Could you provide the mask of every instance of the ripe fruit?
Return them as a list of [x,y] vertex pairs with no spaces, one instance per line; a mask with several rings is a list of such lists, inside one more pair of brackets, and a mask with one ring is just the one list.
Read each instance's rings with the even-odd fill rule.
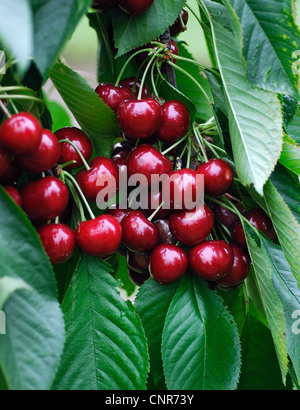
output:
[[[123,80],[119,83],[119,87],[123,88],[124,87],[129,87],[132,91],[136,98],[138,98],[139,91],[141,86],[141,79],[136,79],[135,77],[131,77]],[[142,92],[141,97],[142,99],[146,99],[150,97],[150,91],[149,86],[145,83],[144,83]]]
[[121,87],[117,87],[111,84],[107,83],[102,83],[96,88],[96,92],[99,96],[105,103],[107,105],[115,112],[120,104],[122,102],[126,100],[132,100],[134,99],[134,95],[131,89],[130,88],[125,86]]
[[79,248],[84,252],[89,255],[97,257],[106,258],[115,252],[118,248],[121,242],[122,234],[121,226],[117,219],[110,215],[105,214],[91,220],[80,223],[77,228],[76,233],[76,238]]
[[74,231],[66,225],[62,224],[48,224],[37,228],[37,232],[40,237],[41,241],[46,252],[50,260],[51,264],[56,265],[64,262],[68,260],[72,255],[75,249],[76,245],[76,239]]
[[129,209],[121,209],[115,208],[117,209],[108,209],[107,212],[110,215],[114,217],[121,223],[123,219],[131,210]]
[[3,178],[5,174],[8,170],[10,166],[11,160],[11,158],[9,154],[0,146],[0,178]]
[[233,181],[233,172],[231,166],[225,161],[221,159],[211,159],[206,163],[202,163],[196,168],[196,172],[204,175],[205,192],[212,196],[219,196],[225,194],[229,189]]
[[[178,17],[170,28],[170,33],[172,37],[174,37],[186,30],[186,26],[188,22],[189,15],[187,11],[183,9],[182,10],[180,16]],[[182,24],[183,21],[184,27]]]
[[[170,181],[170,205],[171,209],[180,210],[191,209],[197,205],[196,202],[199,203],[203,196],[198,190],[200,191],[201,187],[200,181],[197,181],[197,173],[191,169],[185,168],[178,170],[174,171],[169,174]],[[166,183],[169,183],[168,178],[163,184],[163,188],[164,192],[167,192]]]
[[91,166],[90,170],[83,170],[78,172],[76,179],[87,200],[91,202],[95,202],[100,191],[110,184],[111,186],[105,200],[112,198],[116,193],[118,188],[119,182],[119,175],[117,166],[115,165],[113,161],[105,157],[96,157],[91,161],[90,166]]
[[155,99],[149,98],[148,99],[140,100],[124,101],[118,106],[117,113],[117,120],[121,130],[131,138],[146,138],[151,136],[157,129],[160,123],[161,115],[161,106]]
[[[220,223],[229,228],[232,224],[238,221],[239,221],[239,219],[238,215],[219,204],[214,204],[214,213],[216,217],[216,218]],[[239,203],[235,203],[235,205],[238,210],[242,215],[245,214],[245,210],[241,203],[237,202]],[[225,196],[227,196],[226,193]],[[229,196],[228,197],[230,200]]]
[[169,219],[160,219],[153,222],[158,226],[159,230],[159,244],[165,243],[176,244],[177,242],[177,240],[171,232],[170,229],[169,223]]
[[178,241],[185,245],[194,246],[205,240],[212,231],[214,224],[214,219],[212,211],[205,204],[203,208],[196,209],[192,211],[182,211],[176,212],[170,216],[170,229],[172,234],[176,237]]
[[158,244],[159,238],[159,230],[157,226],[153,223],[148,220],[142,211],[131,211],[128,215],[124,217],[121,224],[123,232],[122,241],[130,250],[138,252],[146,252],[151,250]]
[[18,157],[17,161],[21,168],[28,171],[36,173],[40,173],[48,170],[54,167],[54,165],[58,162],[60,155],[60,146],[58,141],[55,135],[49,130],[43,129],[42,134],[41,141],[38,148],[31,154]]
[[164,142],[175,142],[177,141],[187,134],[190,124],[190,114],[188,109],[186,105],[180,101],[176,100],[171,100],[163,104],[161,108],[161,119],[160,124],[156,132],[157,138]]
[[[148,208],[144,210],[148,216],[151,216],[160,206],[162,207],[158,210],[152,220],[168,218],[171,213],[171,209],[164,209],[164,203],[162,206],[162,191],[157,192],[159,193],[152,192],[152,190],[150,190],[148,194]],[[167,205],[166,208],[168,208]]]
[[189,255],[189,262],[191,270],[200,278],[209,281],[215,281],[225,276],[232,268],[234,260],[233,252],[230,245],[226,242],[222,240],[210,241],[206,241],[191,249]]
[[122,9],[124,11],[129,14],[134,15],[140,15],[146,12],[152,5],[154,1],[155,0],[118,0],[119,5]]
[[11,186],[3,186],[4,189],[7,193],[17,205],[21,208],[22,208],[22,198],[20,193],[15,187]]
[[[16,162],[12,160],[9,165],[7,170],[1,175],[1,170],[0,172],[0,183],[3,185],[13,185],[17,182],[20,175],[21,170],[20,169]],[[1,164],[1,146],[0,148],[0,164]],[[5,161],[4,159],[4,163],[5,165]],[[0,169],[1,169],[1,165],[0,165]],[[2,164],[3,167],[3,162]],[[3,161],[3,157],[2,160]]]
[[3,147],[13,155],[33,154],[39,145],[41,141],[42,130],[41,126],[39,122],[31,113],[22,112],[14,115],[8,119],[1,125],[0,132],[0,142]]
[[150,274],[148,272],[140,273],[128,268],[128,274],[130,278],[130,279],[134,284],[138,286],[142,286],[142,285],[146,280],[150,278]]
[[161,244],[156,247],[151,254],[149,268],[151,277],[156,281],[161,284],[168,284],[176,281],[183,276],[187,269],[188,265],[188,259],[187,255],[184,250],[174,245],[170,244]]
[[234,260],[232,268],[226,276],[221,279],[217,281],[218,285],[226,287],[230,287],[235,286],[241,283],[248,276],[250,265],[250,261],[248,256],[245,251],[232,243],[231,247],[234,255]]
[[[55,132],[56,137],[59,141],[64,140],[68,140],[77,147],[86,161],[89,161],[92,155],[93,151],[93,146],[90,140],[85,133],[81,130],[75,127],[64,127]],[[80,156],[74,147],[70,143],[66,142],[62,142],[60,145],[60,152],[61,150],[59,161],[60,164],[65,164],[72,161],[76,161],[75,163],[68,166],[64,169],[70,170],[79,168],[83,166],[83,162]]]
[[137,272],[142,273],[148,272],[148,268],[150,256],[147,252],[136,252],[128,251],[127,257],[128,267],[132,270]]
[[58,178],[49,176],[30,183],[24,186],[21,192],[23,207],[25,212],[31,220],[41,223],[45,223],[57,217],[64,211],[68,204],[69,195],[66,185],[60,180]]
[[106,11],[112,8],[117,4],[117,0],[93,0],[92,7],[93,9],[101,11]]

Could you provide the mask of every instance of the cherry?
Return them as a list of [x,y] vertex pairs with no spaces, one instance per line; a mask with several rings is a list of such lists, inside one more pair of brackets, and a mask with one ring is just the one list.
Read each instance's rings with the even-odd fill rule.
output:
[[161,115],[161,106],[155,99],[149,98],[148,99],[127,101],[123,101],[118,107],[117,112],[117,120],[121,130],[131,138],[146,138],[151,136],[157,129],[160,123]]
[[190,115],[189,111],[187,107],[183,102],[176,100],[170,100],[163,104],[161,108],[161,119],[160,124],[156,132],[157,138],[164,142],[175,142],[177,141],[187,134],[190,124]]
[[58,178],[49,176],[29,183],[23,187],[21,193],[23,205],[23,209],[30,219],[36,222],[44,223],[57,217],[64,211],[68,204],[69,195],[66,185],[60,180]]
[[156,148],[151,145],[146,144],[142,144],[134,149],[130,153],[127,161],[127,165],[128,177],[132,176],[136,174],[140,174],[144,175],[147,179],[148,184],[151,185],[152,174],[158,177],[171,172],[173,167],[172,162],[160,153]]
[[93,0],[92,7],[93,9],[101,11],[106,11],[112,8],[117,4],[117,0]]
[[96,88],[96,92],[99,96],[105,103],[107,105],[111,108],[112,111],[116,112],[117,109],[121,102],[125,101],[126,100],[132,100],[134,99],[134,95],[131,89],[130,88],[125,86],[121,87],[117,87],[111,84],[107,83],[102,83]]
[[[194,201],[194,207],[196,202],[198,193],[197,191],[201,189],[201,185],[197,180],[197,174],[194,170],[185,168],[178,170],[174,171],[169,174],[170,182],[170,205],[171,209],[180,210],[191,209]],[[163,190],[166,190],[165,184],[169,182],[167,178],[163,184]],[[199,197],[199,203],[200,201],[200,195]]]
[[219,196],[225,194],[228,190],[232,184],[234,175],[231,166],[225,161],[221,159],[214,158],[205,163],[200,164],[196,169],[196,172],[204,175],[205,192],[212,196]]
[[158,244],[159,238],[159,230],[157,226],[153,223],[148,220],[145,215],[142,211],[137,210],[135,211],[131,211],[128,215],[124,217],[121,224],[122,226],[123,234],[122,238],[123,242],[130,250],[138,252],[146,252],[151,250]]
[[170,220],[170,229],[172,234],[176,237],[178,241],[185,245],[194,246],[205,240],[212,231],[214,224],[214,220],[213,213],[207,205],[204,205],[203,209],[199,207],[192,211],[178,211],[171,215]]
[[165,243],[176,244],[177,242],[177,240],[171,232],[169,223],[169,219],[160,219],[153,222],[158,226],[159,230],[159,244]]
[[105,259],[116,251],[121,243],[122,235],[122,231],[121,226],[117,219],[110,215],[105,214],[88,221],[85,221],[79,224],[76,230],[76,237],[79,248],[84,252],[89,255]]
[[14,202],[21,208],[22,208],[22,198],[20,193],[15,187],[11,186],[3,186],[4,189]]
[[0,145],[0,178],[3,178],[10,166],[11,162],[11,157]]
[[[234,223],[238,221],[239,221],[239,219],[238,215],[219,204],[214,204],[214,213],[216,218],[220,223],[229,228]],[[240,202],[238,202],[234,204],[238,210],[241,214],[245,214],[246,213],[244,208]],[[231,197],[226,194],[224,195],[229,198]]]
[[128,251],[127,257],[128,267],[132,270],[137,272],[142,273],[148,272],[148,269],[150,257],[149,253],[145,252],[136,252]]
[[[145,213],[149,216],[151,216],[157,209],[162,203],[162,193],[161,189],[158,193],[153,193],[151,189],[148,194],[148,209],[144,209]],[[157,212],[153,218],[153,220],[159,219],[163,219],[169,217],[172,211],[170,209],[166,209],[162,206]]]
[[226,287],[232,287],[236,286],[246,279],[248,275],[250,267],[250,261],[248,256],[244,250],[236,245],[232,244],[231,247],[233,252],[234,258],[233,266],[227,275],[221,279],[217,281],[217,284]]
[[31,113],[22,112],[14,115],[8,119],[1,125],[0,132],[0,142],[5,149],[12,154],[15,155],[31,154],[35,152],[39,145],[41,141],[42,130],[41,126],[39,122]]
[[[0,174],[0,183],[4,185],[14,185],[18,180],[20,173],[20,169],[16,161],[12,160],[9,165],[8,169],[1,175],[1,171]],[[1,146],[0,148],[0,162],[1,164]],[[1,165],[0,164],[0,169],[1,169]]]
[[119,5],[123,11],[124,11],[129,14],[137,16],[142,14],[146,12],[152,5],[154,1],[155,0],[118,0]]
[[131,211],[130,209],[124,209],[114,208],[110,208],[112,209],[108,209],[107,212],[108,214],[114,217],[118,220],[119,223],[121,223],[124,217],[130,213],[128,212],[132,212]]
[[141,286],[142,286],[145,281],[150,278],[150,274],[148,272],[140,273],[128,268],[128,274],[130,278],[131,281],[136,285],[140,287]]
[[95,202],[100,191],[106,187],[110,182],[112,187],[105,199],[107,200],[113,197],[118,189],[119,181],[119,177],[118,168],[112,160],[105,157],[95,157],[90,164],[91,168],[88,170],[82,170],[77,173],[76,179],[87,200],[91,202]]
[[57,224],[49,224],[41,226],[37,228],[37,232],[39,236],[45,250],[50,260],[51,264],[55,265],[60,264],[68,260],[72,255],[75,249],[76,245],[76,241],[75,232],[71,228],[63,224],[59,223]]
[[129,154],[133,148],[133,147],[129,141],[125,139],[123,139],[115,144],[114,144],[112,152],[112,156],[113,156],[117,155],[126,151]]
[[[182,10],[180,16],[178,17],[170,28],[170,33],[172,37],[176,37],[177,35],[186,30],[186,26],[188,22],[189,15],[187,11],[183,9]],[[184,27],[182,24],[183,21]]]
[[36,173],[40,173],[48,170],[54,167],[54,165],[58,162],[60,155],[60,146],[58,141],[55,135],[49,130],[43,129],[41,141],[38,148],[32,154],[28,155],[24,155],[17,158],[17,161],[21,168],[28,171]]
[[[83,131],[76,127],[65,127],[56,131],[55,134],[59,141],[68,140],[77,147],[86,161],[89,161],[92,155],[93,151],[93,147],[92,143],[88,137]],[[59,161],[60,164],[65,164],[72,161],[76,161],[74,164],[68,165],[65,169],[71,170],[79,168],[83,166],[83,162],[82,159],[75,148],[71,144],[67,142],[60,143],[61,151]]]
[[[119,87],[128,87],[131,89],[137,99],[141,85],[141,79],[137,79],[134,77],[130,77],[125,79],[124,79],[119,83]],[[146,99],[150,97],[150,91],[149,86],[145,83],[144,83],[142,92],[141,97],[142,99]]]
[[167,284],[172,283],[176,281],[182,277],[185,273],[188,267],[188,257],[184,250],[174,245],[170,244],[160,244],[152,251],[150,259],[149,268],[151,277],[156,281],[161,284]]
[[189,262],[191,270],[199,277],[207,281],[215,281],[225,276],[232,268],[234,260],[233,252],[230,245],[226,242],[222,240],[210,240],[201,243],[190,250],[189,257]]

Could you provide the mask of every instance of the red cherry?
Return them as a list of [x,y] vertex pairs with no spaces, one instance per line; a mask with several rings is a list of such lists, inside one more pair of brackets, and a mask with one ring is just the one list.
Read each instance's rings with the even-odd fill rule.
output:
[[10,166],[11,162],[11,157],[0,145],[0,178],[3,178],[7,172]]
[[128,267],[132,270],[133,270],[137,272],[142,273],[148,272],[148,268],[149,264],[150,256],[147,252],[136,252],[128,251],[127,258]]
[[[186,30],[186,26],[188,22],[189,15],[187,11],[183,9],[181,12],[181,15],[178,17],[170,28],[170,33],[172,37],[176,37],[177,35]],[[182,24],[183,21],[184,27]]]
[[230,245],[226,242],[222,240],[210,241],[206,241],[191,249],[189,255],[189,262],[191,270],[200,278],[209,281],[215,281],[225,276],[232,268],[234,260],[233,252]]
[[11,186],[3,186],[4,189],[7,193],[17,205],[21,208],[22,208],[22,198],[20,193],[15,187]]
[[102,83],[96,88],[96,92],[99,96],[105,103],[107,105],[115,112],[120,104],[122,102],[126,100],[132,100],[134,99],[134,95],[131,89],[128,87],[122,86],[124,87],[117,87],[111,84],[107,83]]
[[154,222],[156,226],[157,225],[158,226],[160,235],[159,238],[159,244],[165,243],[176,244],[177,242],[177,240],[171,232],[169,223],[169,219],[159,219]]
[[[194,201],[194,208],[196,203],[196,202],[200,203],[200,199],[203,199],[203,195],[199,192],[202,186],[200,182],[197,179],[197,173],[191,169],[185,168],[183,169],[174,171],[169,174],[170,182],[170,205],[171,209],[180,210],[188,209],[192,209]],[[167,178],[163,185],[163,189],[167,193],[166,189],[165,184],[169,182]]]
[[[214,213],[216,217],[216,218],[220,223],[229,228],[234,223],[238,221],[239,221],[239,219],[238,215],[219,204],[214,204]],[[235,203],[236,208],[238,209],[241,214],[245,214],[245,210],[241,203],[237,202],[239,203]]]
[[58,178],[49,176],[30,183],[24,186],[21,192],[23,205],[23,209],[30,219],[37,222],[44,223],[59,216],[64,211],[68,204],[69,195],[66,185],[60,180]]
[[129,14],[137,16],[138,15],[140,15],[144,13],[151,7],[154,2],[154,0],[118,0],[119,5],[122,9],[124,11]]
[[54,165],[58,162],[60,155],[60,146],[58,141],[55,135],[49,130],[43,129],[41,141],[39,146],[35,152],[31,154],[18,157],[17,161],[21,168],[28,171],[36,173],[40,173],[48,170],[54,167]]
[[177,239],[180,242],[185,245],[194,246],[200,243],[206,239],[208,235],[212,232],[214,224],[214,219],[212,211],[205,204],[203,210],[202,208],[196,209],[192,211],[182,211],[176,212],[170,216],[170,229],[172,233]]
[[171,172],[173,167],[172,162],[164,156],[154,147],[150,145],[146,144],[142,144],[134,149],[129,155],[127,163],[128,178],[136,174],[140,174],[144,175],[147,179],[148,185],[151,185],[152,176],[155,175],[158,177]]
[[117,155],[121,153],[128,152],[128,154],[131,152],[134,146],[132,146],[130,142],[125,139],[123,139],[113,145],[112,156],[113,156]]
[[46,252],[52,265],[60,264],[68,260],[72,255],[75,249],[76,245],[76,241],[75,232],[71,228],[66,225],[62,224],[48,224],[37,228],[37,232],[40,237],[41,241]]
[[187,255],[184,250],[174,245],[170,244],[161,244],[154,249],[151,254],[149,268],[151,277],[156,281],[161,284],[167,284],[172,283],[176,281],[182,277],[185,273],[188,267],[188,259]]
[[217,281],[217,284],[225,287],[230,287],[235,286],[239,284],[244,280],[245,280],[248,275],[250,267],[250,261],[248,256],[244,250],[236,245],[232,244],[231,246],[234,256],[234,260],[232,268],[226,276],[221,279]]
[[159,230],[157,226],[153,223],[148,220],[142,211],[131,211],[128,215],[124,217],[121,224],[122,226],[123,234],[122,238],[123,242],[130,250],[138,252],[144,252],[152,250],[158,243],[159,239]]
[[1,125],[0,132],[0,142],[6,150],[15,155],[31,154],[35,152],[39,145],[41,141],[42,130],[41,126],[39,122],[34,116],[29,113],[23,112],[14,115],[8,119]]
[[82,170],[76,175],[76,179],[87,200],[91,202],[95,202],[100,191],[106,187],[110,183],[112,188],[105,199],[107,200],[112,198],[116,193],[118,189],[119,181],[119,175],[117,167],[113,161],[105,157],[96,157],[91,161],[90,166],[91,166],[90,170]]
[[114,208],[116,209],[111,208],[113,209],[108,209],[107,212],[110,215],[114,217],[118,220],[119,223],[121,223],[124,217],[130,213],[128,212],[132,212],[131,211],[130,209],[124,209]]
[[[59,141],[64,140],[68,140],[77,147],[86,161],[89,161],[92,155],[93,151],[93,147],[92,143],[86,134],[81,130],[75,127],[65,127],[56,131],[55,134]],[[79,168],[83,166],[83,162],[80,156],[77,151],[70,143],[66,142],[62,142],[60,145],[61,152],[59,162],[61,164],[65,164],[72,161],[77,161],[73,164],[64,168],[70,170]]]
[[154,99],[149,98],[147,99],[141,100],[123,101],[119,106],[117,110],[117,117],[118,123],[122,131],[130,137],[133,138],[146,138],[151,136],[157,129],[160,123],[161,115],[161,105]]
[[219,196],[225,194],[229,189],[232,184],[234,175],[231,166],[225,161],[221,159],[211,159],[206,163],[202,163],[196,168],[196,172],[204,175],[205,192],[212,196]]
[[188,109],[186,105],[180,101],[176,100],[171,100],[162,105],[161,110],[161,119],[160,124],[156,132],[157,138],[164,142],[175,142],[185,136],[189,130],[190,122],[190,114]]
[[79,248],[85,253],[89,255],[102,258],[106,258],[115,252],[118,248],[121,242],[122,234],[121,226],[117,219],[110,215],[105,214],[91,220],[80,223],[76,231],[76,237]]
[[[119,83],[119,87],[123,88],[124,87],[129,87],[132,91],[137,99],[141,85],[141,79],[136,79],[135,77],[131,77],[123,80]],[[144,84],[141,97],[142,99],[146,99],[150,97],[150,91],[149,87],[145,82]]]
[[112,8],[117,4],[117,0],[93,0],[92,7],[93,9],[101,11],[106,11]]

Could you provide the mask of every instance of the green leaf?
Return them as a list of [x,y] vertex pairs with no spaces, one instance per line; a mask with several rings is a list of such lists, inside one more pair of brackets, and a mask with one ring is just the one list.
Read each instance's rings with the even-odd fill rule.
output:
[[282,144],[282,121],[281,106],[276,95],[270,92],[251,87],[244,74],[244,67],[239,50],[239,42],[232,32],[225,28],[218,22],[221,16],[225,15],[225,22],[228,14],[223,6],[219,5],[219,13],[216,9],[216,3],[213,8],[210,1],[204,1],[212,15],[211,23],[217,59],[228,104],[229,126],[233,152],[237,173],[242,184],[246,186],[253,183],[257,192],[262,195],[264,186],[275,166],[280,155]]
[[4,310],[6,315],[6,335],[0,335],[0,367],[5,376],[8,387],[15,390],[47,390],[51,387],[63,348],[64,338],[64,323],[62,313],[57,300],[57,293],[53,273],[48,259],[43,249],[35,229],[24,214],[13,202],[1,187],[0,192],[0,206],[1,210],[0,217],[0,277],[12,278],[14,284],[23,283],[23,287],[12,293],[6,302]]
[[280,158],[279,157],[279,162],[285,167],[293,172],[298,175],[300,175],[300,147],[294,143],[292,141],[292,143],[285,141],[283,144],[283,146]]
[[155,0],[155,2],[147,12],[139,16],[133,16],[126,14],[116,7],[113,17],[113,24],[115,45],[118,50],[117,58],[128,52],[134,49],[144,45],[148,42],[154,40],[164,33],[174,22],[180,14],[181,11],[185,3],[185,0]]
[[287,132],[291,138],[295,141],[300,145],[300,110],[298,107],[298,110],[296,114],[288,125],[287,128]]
[[54,385],[54,389],[63,390],[141,390],[145,389],[148,367],[148,358],[146,338],[139,319],[130,301],[124,301],[116,289],[118,283],[111,275],[109,265],[99,259],[82,255],[73,275],[69,288],[63,303],[63,310],[66,322],[66,344],[60,367]]
[[80,75],[73,71],[62,63],[57,63],[52,69],[50,73],[50,77],[55,86],[82,129],[90,138],[94,145],[97,155],[109,156],[114,138],[118,135],[119,129],[117,123],[115,114],[110,109],[99,97],[86,81]]
[[162,354],[167,387],[171,390],[231,390],[236,388],[238,381],[241,363],[240,352],[240,346],[237,327],[232,317],[226,309],[220,296],[208,288],[206,282],[187,274],[181,281],[178,289],[172,301],[166,317],[162,341]]
[[62,105],[55,101],[47,101],[47,107],[53,121],[52,126],[52,131],[55,132],[59,129],[65,127],[74,125],[73,124],[68,112],[67,111]]
[[9,297],[16,291],[22,289],[32,290],[32,288],[25,283],[22,279],[14,278],[7,276],[3,276],[5,277],[0,278],[0,311],[4,306]]

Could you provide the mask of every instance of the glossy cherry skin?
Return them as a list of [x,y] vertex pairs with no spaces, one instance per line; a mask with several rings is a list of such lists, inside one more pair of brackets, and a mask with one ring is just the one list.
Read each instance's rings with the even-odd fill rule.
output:
[[124,87],[117,87],[112,84],[106,83],[102,83],[96,88],[96,92],[99,96],[105,103],[107,105],[111,108],[112,111],[116,112],[118,107],[120,103],[126,100],[132,100],[134,99],[134,95],[131,89],[128,87],[122,86]]
[[169,219],[159,219],[154,222],[157,226],[158,226],[160,235],[159,238],[159,244],[166,243],[174,244],[174,246],[177,242],[177,240],[175,237],[171,232],[169,223]]
[[1,125],[0,132],[0,144],[9,152],[13,155],[20,155],[31,154],[35,152],[39,145],[41,141],[42,132],[42,128],[39,122],[36,117],[29,113],[23,112],[14,115],[8,119]]
[[117,167],[113,161],[105,157],[96,157],[91,161],[90,166],[91,166],[90,170],[84,170],[77,172],[76,179],[87,200],[91,202],[95,202],[97,198],[98,193],[107,186],[107,181],[111,181],[112,185],[111,191],[108,194],[106,200],[112,198],[116,193],[118,189],[119,181],[119,175]]
[[148,186],[150,186],[152,181],[152,175],[161,176],[165,174],[169,174],[172,170],[173,166],[171,161],[164,156],[154,147],[150,145],[146,144],[142,144],[137,147],[129,154],[127,162],[127,166],[128,178],[136,174],[140,174],[144,175],[147,179]]
[[129,268],[128,269],[128,274],[130,279],[133,283],[139,287],[143,285],[143,283],[150,278],[150,273],[146,272],[143,273],[137,272]]
[[60,264],[66,262],[72,255],[75,249],[76,245],[76,241],[75,232],[71,228],[66,225],[60,223],[58,224],[49,224],[41,226],[37,228],[37,232],[40,237],[40,239],[52,265]]
[[188,267],[188,257],[184,250],[174,245],[170,244],[160,244],[152,251],[150,259],[149,268],[151,277],[157,282],[161,284],[167,284],[172,283],[176,281],[182,277],[185,273]]
[[61,215],[68,205],[69,195],[66,185],[60,180],[58,178],[49,176],[30,183],[24,186],[21,192],[23,205],[23,209],[30,219],[36,222],[45,223]]
[[122,209],[116,208],[114,209],[108,209],[107,212],[110,215],[116,218],[117,219],[119,223],[121,223],[124,217],[130,213],[128,212],[132,212],[131,211],[130,209]]
[[[196,206],[196,198],[199,203],[203,196],[200,191],[197,199],[198,190],[202,188],[201,182],[197,180],[197,174],[194,170],[185,168],[178,170],[174,171],[169,174],[170,182],[170,208],[176,210],[180,210],[191,209]],[[163,190],[167,192],[165,185],[168,181],[167,178],[163,185]]]
[[59,159],[60,155],[60,146],[58,141],[55,135],[49,130],[43,129],[42,132],[42,137],[39,146],[35,152],[31,154],[18,157],[17,161],[20,167],[25,170],[36,173],[40,173],[48,170],[54,167],[57,163]]
[[164,142],[175,142],[177,141],[187,134],[190,126],[190,114],[188,109],[186,105],[180,101],[176,100],[170,100],[163,104],[161,108],[161,119],[160,124],[156,132],[157,138]]
[[118,106],[117,113],[117,121],[122,131],[130,137],[136,139],[141,138],[141,139],[150,137],[157,129],[160,123],[161,115],[161,106],[155,99],[149,98],[148,99],[140,100],[124,101]]
[[[77,147],[86,161],[89,161],[92,155],[93,151],[93,146],[91,141],[88,137],[83,131],[76,127],[65,127],[56,131],[55,134],[59,141],[68,140]],[[71,170],[79,168],[83,166],[83,162],[79,154],[76,150],[70,143],[66,142],[62,142],[60,145],[60,153],[59,164],[65,164],[72,161],[76,161],[75,163],[68,166],[64,169]]]
[[21,208],[22,208],[22,198],[20,193],[15,187],[11,186],[3,186],[4,189],[14,202]]
[[224,194],[228,191],[232,184],[234,175],[231,166],[225,161],[221,159],[211,159],[206,163],[202,163],[196,168],[196,172],[204,175],[205,192],[212,196],[219,196]]
[[106,11],[112,8],[117,4],[117,0],[93,0],[92,7],[93,9],[101,11]]
[[121,224],[123,232],[122,241],[130,250],[138,252],[146,252],[151,250],[158,244],[159,238],[159,230],[157,226],[153,223],[148,220],[143,212],[138,210],[136,211],[131,211],[128,215],[124,217]]
[[0,145],[0,178],[3,178],[10,166],[11,162],[11,157]]
[[137,272],[142,273],[148,272],[149,263],[150,257],[149,253],[145,252],[136,252],[128,251],[127,258],[128,267],[133,270]]
[[121,242],[122,236],[122,229],[120,223],[113,216],[105,214],[91,220],[80,223],[77,228],[76,233],[76,238],[79,248],[85,253],[89,255],[102,258],[106,258],[115,252],[118,248]]
[[200,243],[206,239],[208,235],[212,232],[214,224],[214,217],[212,211],[205,204],[203,208],[196,209],[192,211],[179,211],[172,214],[170,218],[170,229],[172,234],[176,237],[178,241],[185,245],[194,246]]
[[189,264],[192,271],[200,278],[207,281],[215,281],[220,279],[226,275],[232,268],[234,260],[233,252],[230,245],[226,242],[222,240],[216,240],[214,241],[205,241],[190,250],[189,255]]
[[[137,79],[134,77],[130,77],[123,80],[119,83],[119,87],[128,87],[132,90],[137,100],[141,84],[141,79]],[[150,97],[150,91],[149,87],[145,82],[144,84],[141,96],[142,99],[146,99]]]
[[[181,12],[181,14],[176,20],[170,28],[170,33],[172,37],[175,37],[182,32],[186,30],[186,26],[188,22],[189,17],[189,13],[185,10],[183,9]],[[181,19],[182,19],[184,26],[182,26],[182,24]]]
[[[239,221],[239,219],[238,215],[219,204],[214,204],[214,213],[216,218],[220,223],[229,228],[234,223],[238,221]],[[235,205],[238,210],[242,215],[246,213],[244,208],[241,203],[235,203]]]
[[234,258],[233,266],[229,272],[221,279],[216,282],[223,287],[234,287],[241,283],[248,275],[250,267],[250,261],[248,256],[246,252],[241,248],[233,244],[231,246],[233,252]]
[[124,11],[129,14],[137,16],[138,15],[140,15],[144,13],[151,7],[154,2],[154,0],[118,0],[119,5],[122,9]]

